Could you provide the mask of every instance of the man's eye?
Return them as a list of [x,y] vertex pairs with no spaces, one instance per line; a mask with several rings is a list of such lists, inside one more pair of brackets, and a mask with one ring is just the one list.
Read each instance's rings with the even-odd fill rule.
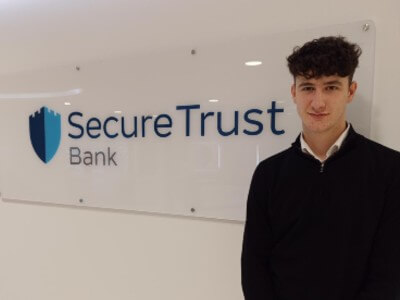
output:
[[304,87],[303,86],[302,91],[310,91],[314,90],[314,88],[309,86],[310,87]]
[[336,86],[328,86],[327,89],[330,90],[336,90],[339,88]]

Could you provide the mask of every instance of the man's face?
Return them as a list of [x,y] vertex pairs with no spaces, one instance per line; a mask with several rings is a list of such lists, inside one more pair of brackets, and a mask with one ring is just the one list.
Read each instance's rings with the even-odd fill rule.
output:
[[351,102],[357,88],[357,82],[352,82],[349,86],[349,81],[348,77],[342,77],[335,75],[330,76],[323,76],[319,78],[315,78],[307,79],[302,76],[297,76],[294,83],[291,88],[292,97],[294,102],[297,106],[298,113],[302,121],[304,133],[335,133],[345,127],[345,114],[347,104]]

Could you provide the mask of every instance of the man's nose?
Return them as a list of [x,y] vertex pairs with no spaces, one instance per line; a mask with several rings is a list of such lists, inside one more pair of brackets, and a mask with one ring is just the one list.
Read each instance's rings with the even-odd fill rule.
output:
[[313,98],[311,102],[311,106],[313,110],[317,112],[321,112],[325,110],[326,106],[326,101],[325,96],[323,92],[319,90],[316,90],[313,96]]

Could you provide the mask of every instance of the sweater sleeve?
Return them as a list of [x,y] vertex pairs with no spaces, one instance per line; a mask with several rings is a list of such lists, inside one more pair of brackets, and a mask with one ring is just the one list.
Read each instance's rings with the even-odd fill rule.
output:
[[385,196],[385,205],[372,247],[372,251],[370,255],[368,268],[365,280],[355,300],[400,300],[400,173],[400,164],[397,164],[396,176],[394,176]]
[[267,200],[268,198],[266,186],[266,178],[263,178],[260,166],[259,164],[253,176],[248,197],[247,206],[247,214],[244,232],[242,254],[241,262],[242,270],[242,285],[244,296],[246,300],[271,300],[275,299],[274,295],[269,261],[272,245],[272,234],[268,219],[267,208]]

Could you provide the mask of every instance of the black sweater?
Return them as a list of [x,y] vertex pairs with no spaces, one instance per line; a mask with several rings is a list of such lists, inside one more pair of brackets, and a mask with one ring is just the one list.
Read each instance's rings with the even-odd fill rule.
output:
[[249,193],[242,254],[242,286],[246,300],[400,300],[400,153],[385,147],[358,134],[351,128],[348,135],[339,151],[332,155],[323,165],[313,157],[301,151],[299,138],[286,150],[261,162],[254,173]]

